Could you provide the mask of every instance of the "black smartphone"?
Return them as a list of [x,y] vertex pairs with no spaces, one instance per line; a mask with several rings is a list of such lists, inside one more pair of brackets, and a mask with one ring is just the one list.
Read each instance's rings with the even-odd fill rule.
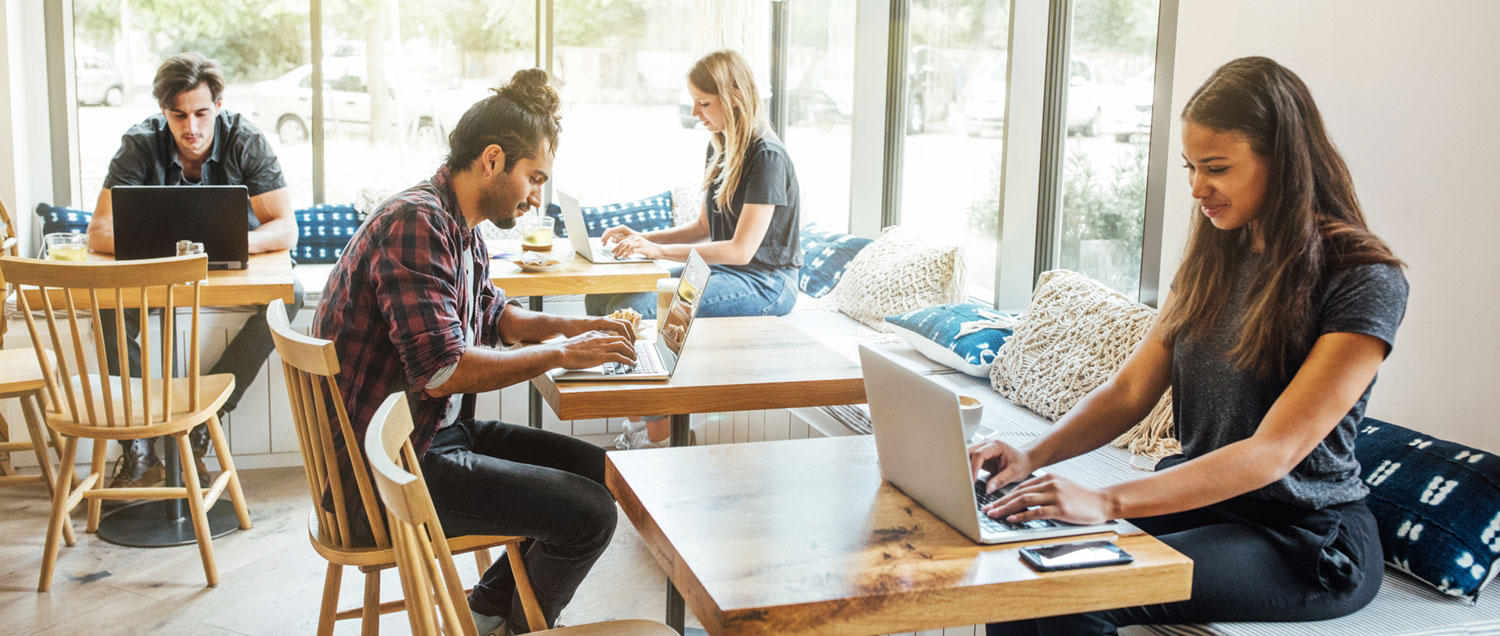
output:
[[1102,540],[1080,542],[1021,548],[1019,552],[1023,560],[1033,569],[1044,572],[1132,563],[1134,558],[1111,541]]

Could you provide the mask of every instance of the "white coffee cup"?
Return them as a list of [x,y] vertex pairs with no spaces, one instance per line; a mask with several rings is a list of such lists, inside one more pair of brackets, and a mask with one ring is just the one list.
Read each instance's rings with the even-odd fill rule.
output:
[[959,395],[962,430],[966,443],[972,440],[979,429],[982,420],[983,404],[976,398],[965,395]]

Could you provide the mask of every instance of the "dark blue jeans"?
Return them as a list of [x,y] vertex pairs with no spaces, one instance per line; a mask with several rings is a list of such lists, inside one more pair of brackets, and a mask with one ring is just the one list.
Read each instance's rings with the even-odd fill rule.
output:
[[[564,435],[494,421],[462,420],[438,432],[420,464],[444,532],[450,537],[465,535],[507,535],[528,537],[523,547],[526,569],[550,627],[611,540],[616,525],[617,509],[612,496],[604,485],[604,449]],[[513,627],[524,630],[523,614],[506,554],[489,568],[474,587],[469,600],[470,608],[481,614],[506,617]]]
[[[778,316],[789,313],[797,300],[796,269],[767,270],[747,267],[711,265],[712,273],[704,290],[697,316],[702,317]],[[617,294],[593,294],[585,297],[586,312],[590,315],[605,315],[622,308],[629,307],[641,314],[644,319],[656,318],[657,296],[655,292]],[[670,270],[672,276],[680,277],[685,266],[677,266]]]

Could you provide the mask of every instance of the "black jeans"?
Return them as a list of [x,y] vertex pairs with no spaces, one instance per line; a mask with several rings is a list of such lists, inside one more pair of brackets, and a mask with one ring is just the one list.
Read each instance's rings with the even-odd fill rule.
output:
[[[461,420],[439,432],[420,463],[437,513],[447,536],[485,534],[529,537],[523,548],[526,568],[549,627],[572,598],[578,586],[609,544],[616,526],[617,510],[614,499],[604,485],[604,449],[567,436],[527,427],[482,420]],[[470,608],[481,614],[506,617],[514,627],[524,627],[523,615],[506,554],[485,572],[469,597]]]
[[1075,635],[1115,634],[1117,627],[1131,625],[1191,624],[1219,621],[1317,621],[1348,615],[1370,603],[1381,585],[1383,571],[1383,554],[1373,516],[1362,501],[1312,511],[1295,509],[1283,503],[1241,497],[1201,509],[1131,521],[1193,560],[1191,598],[1187,601],[988,625],[986,635]]
[[[235,386],[222,408],[232,412],[274,349],[266,318],[267,307],[261,305],[254,314],[248,318],[208,374],[231,373],[235,378]],[[140,377],[141,353],[138,339],[141,323],[139,309],[127,309],[123,311],[128,362],[131,376]],[[117,311],[104,309],[96,313],[100,323],[109,374],[120,375],[117,351],[116,327]],[[290,322],[303,306],[304,292],[301,283],[294,280],[294,301],[287,306]],[[121,440],[121,446],[129,446],[133,440]]]

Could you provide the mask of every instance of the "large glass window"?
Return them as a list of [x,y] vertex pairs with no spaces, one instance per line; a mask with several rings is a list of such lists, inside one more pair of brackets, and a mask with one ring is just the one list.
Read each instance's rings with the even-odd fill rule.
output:
[[816,223],[825,228],[842,232],[848,230],[854,82],[856,3],[852,0],[799,0],[788,5],[787,91],[789,100],[784,139],[797,171],[802,195],[802,223]]
[[970,295],[987,300],[993,298],[999,230],[1000,186],[1006,93],[1008,4],[973,0],[912,0],[905,77],[900,80],[906,109],[900,216],[902,226],[919,231],[932,241],[959,242],[965,247]]
[[[530,0],[326,0],[322,3],[324,20],[325,200],[335,203],[377,199],[431,176],[447,156],[449,134],[467,109],[519,69],[534,66],[536,3]],[[301,143],[312,111],[305,98],[310,92],[310,71],[304,67],[281,79],[263,95],[279,122],[292,122],[278,128],[285,143]]]
[[1147,156],[1152,106],[1158,0],[1073,0],[1066,124],[1068,134],[1062,162],[1063,186],[1056,266],[1085,274],[1133,298],[1138,296],[1147,173]]
[[167,58],[183,51],[197,51],[221,64],[226,77],[222,108],[245,115],[265,132],[280,161],[294,206],[312,204],[311,149],[305,144],[284,144],[277,134],[278,124],[274,114],[258,111],[255,97],[261,84],[306,68],[310,44],[307,2],[272,1],[259,5],[255,11],[247,11],[242,4],[163,0],[147,3],[112,0],[73,0],[78,102],[78,131],[83,207],[92,208],[124,132],[160,110],[150,91],[157,67]]

